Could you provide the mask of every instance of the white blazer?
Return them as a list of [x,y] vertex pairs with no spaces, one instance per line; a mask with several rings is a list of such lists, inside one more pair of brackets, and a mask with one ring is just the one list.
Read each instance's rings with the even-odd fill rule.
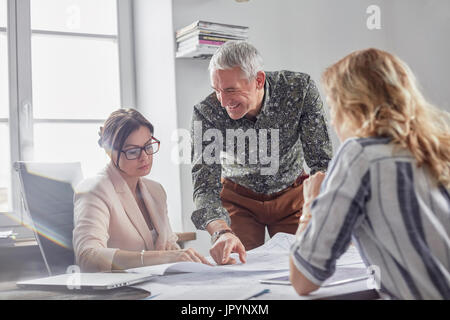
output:
[[178,238],[171,230],[167,213],[166,194],[162,186],[158,182],[144,178],[139,178],[138,184],[146,207],[149,213],[153,225],[157,233],[156,240],[149,228],[130,189],[114,164],[110,163],[104,170],[94,177],[83,180],[76,188],[74,198],[74,223],[73,242],[76,262],[84,272],[111,271],[113,258],[118,249],[131,251],[152,250],[167,250],[180,249],[176,242]]

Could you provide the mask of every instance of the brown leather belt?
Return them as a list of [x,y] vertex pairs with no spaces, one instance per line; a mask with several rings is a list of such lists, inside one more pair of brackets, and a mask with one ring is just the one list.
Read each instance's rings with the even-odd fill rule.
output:
[[295,188],[301,185],[305,179],[309,178],[309,175],[302,173],[293,183],[293,184],[286,188],[278,192],[271,194],[256,193],[252,190],[235,183],[229,179],[225,178],[221,178],[221,181],[224,188],[230,189],[242,196],[250,198],[255,200],[262,201],[269,201],[277,198],[284,193],[292,188]]

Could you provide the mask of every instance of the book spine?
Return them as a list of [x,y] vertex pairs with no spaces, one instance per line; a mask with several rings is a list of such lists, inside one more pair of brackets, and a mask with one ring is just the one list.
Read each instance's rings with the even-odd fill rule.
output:
[[182,50],[178,50],[176,53],[176,57],[178,58],[187,57],[185,58],[192,57],[203,55],[208,55],[210,56],[217,50],[218,46],[215,46],[203,44],[199,44],[199,45],[186,48]]
[[219,46],[225,43],[227,41],[220,41],[204,40],[200,39],[199,38],[198,43],[203,44],[215,45]]
[[200,40],[218,41],[220,41],[224,42],[230,40],[240,40],[235,37],[217,36],[204,35],[200,34],[199,37]]
[[237,27],[225,25],[215,24],[204,25],[198,24],[196,25],[192,25],[188,27],[181,29],[176,32],[176,37],[179,38],[191,33],[199,31],[202,32],[214,33],[218,33],[228,35],[226,34],[237,36],[246,36],[248,33],[248,27]]
[[196,38],[197,39],[192,39],[192,41],[185,41],[178,44],[178,50],[182,50],[186,48],[191,47],[202,45],[207,45],[216,46],[218,47],[225,43],[227,41],[219,41],[203,40]]
[[199,23],[198,19],[197,21],[193,22],[193,23],[178,30],[176,32],[177,37],[190,31],[191,30],[195,30],[196,27],[198,27]]
[[218,33],[201,30],[197,30],[192,32],[191,32],[179,37],[176,37],[176,41],[179,42],[197,37],[201,39],[210,40],[222,40],[226,39],[233,40],[246,40],[248,36],[238,35],[234,35],[223,33]]
[[228,28],[245,31],[249,29],[248,27],[236,25],[219,23],[210,22],[206,21],[201,21],[201,20],[196,22],[198,27],[203,27],[207,28],[211,27]]

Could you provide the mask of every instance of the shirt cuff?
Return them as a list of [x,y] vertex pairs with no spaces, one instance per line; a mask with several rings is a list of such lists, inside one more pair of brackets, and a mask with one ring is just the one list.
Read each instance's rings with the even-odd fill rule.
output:
[[316,285],[321,286],[334,272],[334,270],[327,271],[316,267],[309,262],[300,254],[298,250],[298,246],[294,245],[291,250],[292,260],[297,269],[309,280]]
[[231,225],[231,221],[228,213],[226,209],[222,207],[217,207],[213,208],[202,208],[194,211],[191,217],[191,219],[195,226],[199,230],[206,230],[206,226],[211,222],[215,220],[223,220],[229,225]]

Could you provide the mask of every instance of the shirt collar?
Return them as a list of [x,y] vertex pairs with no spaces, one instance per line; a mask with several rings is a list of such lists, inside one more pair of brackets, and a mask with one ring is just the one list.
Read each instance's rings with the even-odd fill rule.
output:
[[264,94],[262,104],[260,111],[256,117],[258,120],[261,115],[262,114],[266,114],[269,112],[270,102],[270,85],[266,77],[264,89]]

